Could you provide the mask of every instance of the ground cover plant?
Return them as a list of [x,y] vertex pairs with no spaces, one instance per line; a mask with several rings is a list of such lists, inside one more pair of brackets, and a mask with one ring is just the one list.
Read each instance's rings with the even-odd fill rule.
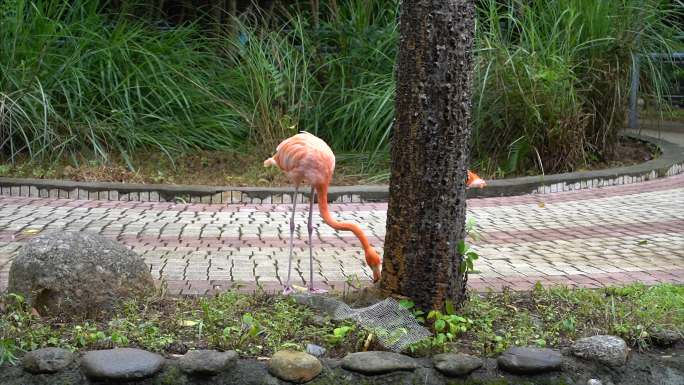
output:
[[[326,139],[341,158],[354,165],[347,175],[359,175],[358,181],[377,182],[386,178],[387,154],[394,111],[394,64],[397,46],[396,0],[331,2],[315,19],[305,3],[289,2],[270,10],[244,9],[225,31],[185,17],[182,22],[160,16],[160,12],[130,12],[133,6],[117,10],[100,0],[80,0],[69,4],[53,0],[7,0],[0,10],[0,159],[7,175],[17,175],[13,163],[41,162],[41,170],[57,162],[79,168],[92,162],[112,168],[123,167],[134,173],[144,166],[145,156],[153,152],[166,157],[173,168],[176,159],[199,151],[228,153],[246,159],[272,152],[277,141],[303,128]],[[680,46],[675,36],[683,32],[674,21],[682,17],[681,2],[641,1],[595,2],[583,0],[556,0],[545,2],[479,0],[478,5],[476,68],[474,79],[472,165],[488,177],[573,170],[604,162],[614,153],[617,132],[623,125],[632,56],[650,52],[670,52]],[[658,102],[669,82],[659,61],[644,57],[641,66],[642,90]],[[240,161],[226,166],[239,171]]]
[[[346,322],[338,323],[316,314],[287,297],[229,291],[215,296],[204,298],[170,298],[161,296],[123,303],[115,316],[96,320],[42,318],[31,311],[19,297],[9,294],[3,295],[0,305],[0,362],[13,362],[25,351],[47,346],[59,346],[75,350],[133,346],[169,354],[182,353],[192,348],[236,349],[243,357],[265,356],[284,348],[302,350],[308,342],[327,347],[329,357],[340,357],[348,352],[379,348],[369,335],[379,331],[361,330],[353,324]],[[543,288],[538,285],[532,292],[472,293],[462,309],[445,308],[437,314],[422,314],[414,310],[417,317],[434,332],[434,337],[410,347],[409,354],[420,355],[452,350],[494,357],[510,346],[536,345],[550,347],[568,346],[574,339],[595,334],[611,334],[621,336],[635,349],[649,349],[651,333],[663,329],[674,330],[684,334],[684,286],[665,284],[648,287],[641,284],[634,284],[625,287],[597,289]]]

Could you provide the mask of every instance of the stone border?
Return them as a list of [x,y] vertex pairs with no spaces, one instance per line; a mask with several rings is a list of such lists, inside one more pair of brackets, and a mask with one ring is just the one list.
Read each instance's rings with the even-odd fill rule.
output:
[[139,384],[225,384],[244,385],[256,383],[278,385],[307,382],[316,385],[371,383],[381,385],[428,383],[434,385],[443,385],[466,381],[470,383],[519,383],[544,384],[555,383],[588,384],[615,383],[630,385],[653,383],[675,383],[682,375],[682,367],[670,359],[682,350],[676,346],[667,351],[672,354],[630,352],[624,340],[617,337],[604,335],[579,339],[568,349],[561,350],[532,347],[510,347],[496,358],[483,358],[461,353],[448,353],[422,358],[415,358],[396,353],[377,351],[349,353],[342,359],[316,357],[308,353],[288,351],[278,351],[271,358],[253,359],[240,359],[235,351],[191,350],[181,356],[166,358],[158,354],[136,348],[121,348],[87,351],[74,354],[65,349],[55,348],[38,349],[25,354],[19,366],[0,365],[0,383],[12,385],[120,383]]
[[[0,177],[0,195],[31,197],[117,201],[194,203],[217,204],[286,204],[292,202],[293,189],[288,187],[279,187],[269,188],[185,185],[133,184],[102,182],[79,182],[64,180],[49,180]],[[632,134],[623,135],[651,143],[659,147],[662,153],[659,158],[632,166],[592,171],[515,178],[490,181],[485,189],[468,190],[468,197],[485,197],[508,196],[528,194],[541,194],[634,183],[678,174],[684,172],[684,146],[648,136]],[[332,186],[329,191],[329,202],[340,203],[382,202],[387,201],[389,194],[388,185],[368,185],[366,186]],[[300,202],[308,202],[308,192],[300,195]]]

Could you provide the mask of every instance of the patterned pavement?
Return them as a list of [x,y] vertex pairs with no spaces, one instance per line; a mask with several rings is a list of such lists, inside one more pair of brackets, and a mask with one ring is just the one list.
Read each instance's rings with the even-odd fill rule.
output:
[[[469,288],[476,290],[499,290],[505,286],[518,290],[529,289],[538,281],[545,285],[561,284],[574,286],[595,287],[639,281],[647,283],[664,282],[684,283],[684,174],[643,183],[562,193],[468,200],[468,215],[475,220],[480,237],[474,244],[481,257],[476,263],[477,272],[469,277]],[[14,254],[28,238],[50,231],[90,231],[120,241],[143,256],[155,278],[164,280],[171,293],[200,294],[235,286],[250,288],[258,285],[274,290],[286,276],[289,205],[221,205],[94,201],[0,196],[0,290],[6,288],[9,269]],[[320,285],[342,290],[347,284],[369,283],[369,271],[364,265],[361,249],[351,233],[338,233],[323,223],[316,213],[314,238],[315,278]],[[370,236],[371,242],[381,251],[385,232],[386,204],[335,204],[330,207],[338,219],[360,223]],[[293,278],[303,287],[309,274],[306,222],[306,205],[298,205]]]

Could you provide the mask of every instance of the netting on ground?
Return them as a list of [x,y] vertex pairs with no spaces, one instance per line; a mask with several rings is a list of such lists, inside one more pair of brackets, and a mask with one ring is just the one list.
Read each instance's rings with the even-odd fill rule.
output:
[[323,296],[302,294],[294,296],[298,302],[325,313],[335,320],[354,320],[358,325],[375,334],[378,340],[386,349],[397,352],[404,350],[408,346],[431,336],[430,331],[418,323],[414,316],[405,308],[391,297],[370,306],[361,308],[352,308],[340,300]]

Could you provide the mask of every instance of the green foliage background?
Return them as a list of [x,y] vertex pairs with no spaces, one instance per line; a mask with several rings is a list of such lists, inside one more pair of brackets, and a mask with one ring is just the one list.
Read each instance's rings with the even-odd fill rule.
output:
[[[38,161],[85,157],[105,159],[116,153],[133,167],[130,154],[155,149],[171,157],[197,149],[269,153],[281,139],[302,129],[320,135],[340,154],[351,154],[370,171],[387,155],[394,109],[394,67],[398,38],[397,1],[333,0],[322,5],[317,26],[309,8],[297,2],[278,3],[269,9],[243,8],[235,19],[227,15],[175,21],[148,7],[113,7],[108,1],[4,0],[0,7],[0,157],[10,162],[23,153]],[[476,68],[473,105],[474,113],[473,166],[490,174],[504,175],[525,170],[568,171],[609,154],[625,119],[631,63],[635,55],[653,52],[667,53],[679,47],[676,36],[683,34],[676,23],[682,16],[682,1],[638,0],[598,1],[586,0],[482,0],[478,2]],[[642,91],[659,99],[670,82],[661,63],[644,56],[642,62]]]

